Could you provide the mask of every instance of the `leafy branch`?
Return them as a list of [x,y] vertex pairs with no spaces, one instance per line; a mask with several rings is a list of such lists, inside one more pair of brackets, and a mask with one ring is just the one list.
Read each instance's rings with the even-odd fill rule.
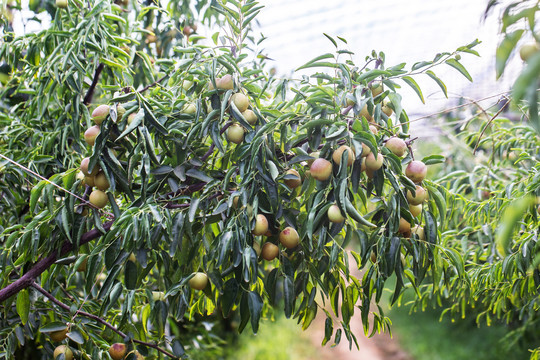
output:
[[[74,316],[80,315],[91,319],[103,325],[119,335],[124,338],[128,337],[126,334],[102,318],[98,316],[78,309]],[[35,282],[31,282],[31,286],[46,297],[52,302],[66,311],[72,311],[68,305],[61,302]],[[176,358],[173,354],[155,344],[135,339],[132,339],[132,341],[138,344],[152,348],[172,358]]]
[[[34,281],[45,271],[56,262],[56,260],[74,249],[75,245],[67,240],[59,250],[52,253],[38,261],[31,269],[18,279],[4,288],[0,290],[0,304],[20,291],[31,286]],[[83,245],[98,238],[104,234],[97,229],[93,229],[83,234],[79,242],[79,246]],[[114,221],[114,219],[103,224],[103,228],[105,231],[109,231]]]

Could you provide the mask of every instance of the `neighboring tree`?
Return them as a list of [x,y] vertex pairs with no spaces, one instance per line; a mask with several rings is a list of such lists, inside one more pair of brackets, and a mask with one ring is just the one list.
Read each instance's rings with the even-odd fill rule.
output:
[[[540,40],[536,28],[536,17],[540,11],[537,1],[515,1],[506,4],[502,12],[501,31],[503,38],[497,50],[497,76],[502,76],[510,56],[519,54],[525,65],[511,91],[499,94],[500,100],[494,109],[482,109],[472,119],[462,119],[459,112],[453,119],[459,123],[459,134],[449,137],[452,150],[448,155],[447,165],[436,182],[444,196],[446,212],[440,222],[441,244],[453,260],[455,272],[447,272],[422,286],[414,307],[420,309],[436,302],[445,308],[444,313],[452,317],[474,317],[479,324],[489,325],[497,321],[504,321],[512,331],[502,341],[509,348],[524,347],[531,351],[531,359],[540,359],[540,315],[540,243],[538,239],[540,227],[540,124],[538,108],[540,65]],[[520,121],[504,118],[505,109],[521,115]],[[498,1],[489,1],[488,11],[496,10]]]
[[[154,3],[58,0],[54,6],[48,1],[30,4],[32,12],[49,11],[53,17],[50,28],[19,36],[10,32],[10,17],[6,15],[0,57],[5,62],[0,107],[0,156],[2,160],[0,216],[1,235],[0,354],[7,358],[104,358],[155,358],[162,355],[175,358],[217,341],[211,336],[223,318],[237,318],[239,332],[249,324],[256,333],[261,319],[280,307],[306,329],[319,311],[327,315],[323,344],[345,337],[351,344],[357,341],[348,324],[355,311],[360,311],[366,335],[388,329],[389,321],[379,306],[371,319],[369,306],[380,301],[387,277],[395,274],[397,280],[392,301],[397,301],[406,286],[418,289],[425,279],[436,285],[465,274],[459,254],[439,232],[448,222],[445,188],[426,179],[426,166],[444,161],[438,154],[414,160],[408,118],[397,90],[406,83],[424,100],[413,76],[430,76],[446,95],[446,87],[431,69],[445,63],[471,79],[459,61],[460,53],[473,53],[476,42],[405,69],[405,64],[386,67],[383,53],[372,53],[359,67],[354,64],[351,51],[339,49],[347,41],[328,37],[336,47],[336,54],[323,54],[298,69],[324,68],[325,72],[296,79],[279,79],[266,71],[268,58],[256,50],[262,40],[254,37],[250,25],[262,7],[256,1],[168,2],[165,9]],[[221,22],[221,29],[208,38],[197,34],[205,22],[207,29]],[[350,267],[364,269],[362,280],[352,276]],[[214,321],[210,331],[200,319]],[[351,243],[357,251],[344,249]]]

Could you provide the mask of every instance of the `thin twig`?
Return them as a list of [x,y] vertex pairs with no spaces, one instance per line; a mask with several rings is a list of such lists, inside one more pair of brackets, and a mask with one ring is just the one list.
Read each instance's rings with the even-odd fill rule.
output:
[[[76,311],[76,315],[80,315],[91,319],[103,325],[119,335],[124,338],[127,336],[126,334],[102,318],[93,314],[80,310]],[[32,282],[31,286],[50,300],[50,301],[66,311],[70,312],[70,307],[56,299],[52,294],[48,292],[35,282]],[[176,358],[173,354],[155,344],[134,339],[131,340],[138,344],[152,348],[172,358]]]
[[94,77],[90,86],[84,98],[83,103],[85,105],[89,105],[92,100],[93,94],[99,80],[100,75],[102,71],[104,68],[104,64],[100,63],[96,69],[95,74],[94,72]]
[[497,118],[500,113],[507,107],[510,102],[508,100],[501,108],[487,123],[484,128],[481,132],[478,138],[477,142],[473,151],[473,154],[475,154],[478,147],[481,139],[483,135],[486,130],[490,125],[495,118]]
[[212,143],[207,152],[201,157],[202,162],[205,162],[212,153],[215,148],[215,144],[213,143]]
[[152,87],[160,83],[164,80],[170,75],[166,74],[161,78],[143,88],[139,93],[145,92],[146,91]]

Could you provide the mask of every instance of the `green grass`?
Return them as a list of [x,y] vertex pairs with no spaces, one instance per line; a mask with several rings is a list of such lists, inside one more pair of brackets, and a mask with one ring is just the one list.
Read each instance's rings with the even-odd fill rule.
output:
[[454,322],[447,318],[439,322],[440,311],[430,309],[424,312],[416,312],[409,315],[406,308],[393,308],[389,314],[393,324],[393,331],[403,349],[407,352],[416,360],[458,360],[470,358],[477,360],[494,360],[529,359],[526,351],[514,349],[510,350],[504,349],[500,340],[508,333],[509,329],[502,325],[478,328],[474,322],[469,320],[461,320]]
[[295,320],[287,319],[281,314],[274,321],[266,320],[261,322],[258,334],[254,336],[249,325],[240,336],[237,343],[227,347],[225,359],[230,360],[242,359],[243,360],[287,360],[291,359],[298,360],[317,359],[317,354],[316,349],[311,342],[302,331],[300,326],[296,324]]

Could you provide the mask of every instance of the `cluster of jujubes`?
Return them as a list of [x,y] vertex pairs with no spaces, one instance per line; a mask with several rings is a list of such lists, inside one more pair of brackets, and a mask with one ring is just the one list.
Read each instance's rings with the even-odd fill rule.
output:
[[[371,132],[377,137],[377,141],[400,160],[409,152],[412,159],[405,168],[405,176],[411,180],[416,186],[415,191],[405,190],[406,197],[411,215],[416,218],[422,213],[422,205],[428,198],[428,191],[421,186],[427,174],[427,166],[421,161],[414,160],[410,146],[412,141],[404,139],[391,133],[391,129],[376,123],[373,115],[366,103],[358,113],[359,118],[364,118],[368,121]],[[365,173],[368,179],[373,179],[374,173],[384,165],[384,158],[380,147],[376,158],[370,147],[362,143],[362,164],[361,171]],[[373,99],[378,98],[381,105],[380,111],[387,117],[393,116],[393,105],[384,91],[382,83],[374,81],[369,87]],[[313,164],[311,170],[312,176],[321,181],[327,180],[332,175],[332,165],[327,159],[317,159]],[[411,224],[406,220],[400,217],[398,232],[402,237],[410,237],[414,233],[419,239],[424,240],[424,230],[419,224],[411,228]],[[334,163],[338,165],[344,151],[348,151],[348,166],[352,165],[355,158],[355,149],[347,145],[342,145],[334,151],[332,158]],[[345,106],[352,107],[356,104],[355,98],[348,96],[345,102]],[[329,210],[329,219],[331,211],[339,219],[337,209],[333,205]],[[378,126],[384,130],[380,132]]]
[[[96,164],[90,169],[90,158],[87,157],[82,160],[80,166],[81,173],[79,175],[82,179],[82,183],[96,189],[94,189],[90,194],[89,201],[95,207],[100,209],[104,207],[108,204],[108,197],[106,193],[110,186],[110,183],[106,173]],[[87,144],[92,147],[95,145],[96,139],[100,133],[100,126],[109,115],[110,108],[109,105],[99,105],[92,113],[92,120],[94,121],[95,125],[86,130],[84,134],[84,138]],[[122,117],[125,112],[125,110],[120,104],[117,108],[118,117]]]

